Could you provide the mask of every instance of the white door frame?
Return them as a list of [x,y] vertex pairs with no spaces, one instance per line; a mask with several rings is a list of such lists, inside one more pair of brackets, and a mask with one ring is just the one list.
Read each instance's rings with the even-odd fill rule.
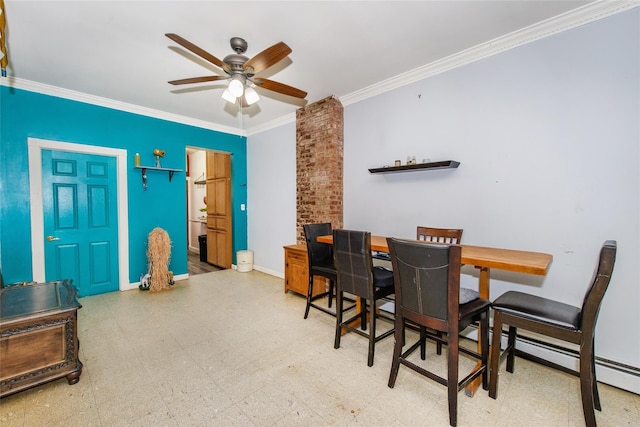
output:
[[117,165],[117,179],[118,218],[117,222],[119,273],[119,290],[135,289],[135,285],[130,285],[129,280],[128,205],[127,188],[127,150],[48,140],[28,137],[29,184],[30,195],[32,266],[33,281],[40,282],[45,282],[44,243],[44,223],[42,177],[42,150],[54,150],[115,157]]

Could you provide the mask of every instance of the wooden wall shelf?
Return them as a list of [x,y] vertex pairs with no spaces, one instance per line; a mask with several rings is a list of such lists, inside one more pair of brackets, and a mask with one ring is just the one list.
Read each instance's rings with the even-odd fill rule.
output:
[[378,173],[391,173],[406,172],[422,170],[431,170],[440,169],[457,168],[461,162],[450,160],[445,161],[433,162],[416,164],[410,165],[394,166],[375,168],[370,168],[369,172],[373,174]]

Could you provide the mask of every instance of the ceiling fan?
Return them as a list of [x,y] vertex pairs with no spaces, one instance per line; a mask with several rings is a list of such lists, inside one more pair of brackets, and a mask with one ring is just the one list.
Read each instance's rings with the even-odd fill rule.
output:
[[227,76],[208,76],[182,79],[169,81],[170,84],[177,85],[207,82],[221,80],[229,80],[229,84],[221,97],[234,104],[239,98],[242,106],[246,107],[258,101],[259,97],[253,86],[269,90],[290,96],[303,99],[307,96],[306,92],[288,85],[264,78],[256,77],[256,75],[287,57],[293,50],[283,42],[277,43],[259,53],[251,59],[243,55],[248,45],[246,41],[238,36],[230,39],[231,48],[237,53],[228,55],[222,60],[176,34],[167,32],[166,36],[175,42],[204,59],[221,68]]

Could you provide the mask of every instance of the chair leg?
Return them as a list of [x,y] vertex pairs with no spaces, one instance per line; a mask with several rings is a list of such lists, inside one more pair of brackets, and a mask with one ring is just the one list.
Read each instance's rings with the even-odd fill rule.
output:
[[593,375],[593,341],[585,345],[584,344],[580,350],[580,380],[582,404],[585,423],[587,427],[596,427],[597,423],[596,422],[594,406],[595,406],[594,391],[594,384],[595,379]]
[[449,331],[447,335],[448,339],[447,347],[448,369],[448,376],[447,381],[448,395],[449,417],[451,426],[455,427],[457,423],[457,408],[458,386],[458,364],[459,346],[458,339],[459,339],[457,331]]
[[313,275],[309,274],[309,277],[308,288],[306,306],[305,310],[304,319],[307,319],[311,305],[312,301],[313,287]]
[[337,349],[340,347],[340,340],[342,333],[342,325],[343,313],[342,309],[343,301],[343,297],[342,292],[338,289],[336,296],[336,327],[334,343],[334,348]]
[[[442,343],[438,341],[436,345],[436,353],[437,355],[441,355],[442,353]],[[436,336],[441,339],[442,339],[443,335],[441,331],[437,331],[436,334]]]
[[400,315],[396,313],[394,337],[395,340],[390,375],[388,383],[388,387],[393,388],[396,380],[399,368],[404,339],[404,329],[405,324],[404,320]]
[[367,310],[366,306],[367,300],[364,298],[360,298],[361,311],[360,314],[361,324],[361,328],[364,332],[367,328],[367,318],[366,320],[367,314]]
[[488,316],[488,312],[481,313],[480,326],[481,354],[481,359],[484,370],[482,374],[482,385],[484,390],[488,390],[488,375],[489,367],[488,363],[489,347],[489,339]]
[[328,308],[331,308],[332,304],[332,301],[334,293],[334,281],[329,279],[329,285],[328,304]]
[[375,349],[376,319],[376,312],[375,314],[376,307],[375,300],[369,304],[369,314],[370,322],[369,320],[370,328],[369,332],[368,365],[369,367],[373,366]]
[[494,311],[493,333],[492,340],[490,362],[490,367],[489,396],[495,400],[497,397],[498,378],[500,366],[500,353],[502,330],[502,313],[498,311]]
[[[401,347],[405,345],[406,343],[406,335],[404,327],[402,329],[402,345]],[[398,316],[396,315],[395,317],[397,318]],[[394,324],[395,326],[395,321]]]
[[508,350],[507,359],[507,368],[506,368],[508,372],[512,373],[514,372],[515,356],[515,348],[516,342],[517,328],[511,325],[509,326],[507,352]]
[[420,337],[420,352],[421,360],[425,360],[426,358],[426,327],[421,325],[420,325],[419,329]]
[[595,366],[595,347],[593,342],[592,345],[591,359],[592,375],[593,392],[594,400],[594,406],[596,410],[601,411],[601,406],[600,402],[598,389],[597,382]]

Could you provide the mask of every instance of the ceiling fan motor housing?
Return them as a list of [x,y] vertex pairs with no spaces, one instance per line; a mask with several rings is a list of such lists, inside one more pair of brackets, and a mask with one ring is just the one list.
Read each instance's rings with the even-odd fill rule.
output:
[[[244,65],[249,59],[247,56],[242,55],[246,50],[248,46],[247,42],[243,39],[239,37],[234,37],[230,39],[230,44],[232,48],[236,53],[228,55],[224,58],[223,62],[229,65],[230,70],[229,74],[234,75],[240,74],[245,72]],[[246,74],[250,77],[253,75]]]
[[248,43],[243,39],[239,37],[234,37],[230,39],[230,43],[231,47],[236,53],[241,54],[247,51]]

